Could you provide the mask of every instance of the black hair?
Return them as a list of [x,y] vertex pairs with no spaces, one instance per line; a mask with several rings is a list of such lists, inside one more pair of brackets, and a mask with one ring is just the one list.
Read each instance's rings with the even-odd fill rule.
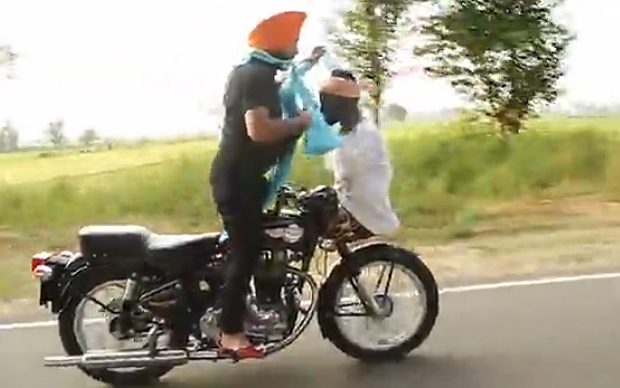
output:
[[357,82],[357,80],[353,74],[350,71],[339,68],[337,68],[331,71],[331,77],[341,78],[349,80],[355,82]]

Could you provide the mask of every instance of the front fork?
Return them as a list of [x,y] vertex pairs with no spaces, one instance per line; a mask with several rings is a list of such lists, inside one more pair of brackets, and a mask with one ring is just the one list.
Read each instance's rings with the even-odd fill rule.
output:
[[385,311],[379,305],[375,297],[369,293],[364,285],[360,284],[357,276],[351,275],[349,278],[350,283],[357,294],[366,310],[366,312],[370,314],[370,316],[376,319],[381,319],[387,315]]
[[[358,278],[359,272],[352,269],[348,269],[349,278],[349,282],[360,299],[367,313],[374,319],[383,319],[389,315],[387,311],[381,307],[374,296],[367,289],[364,285],[360,283]],[[343,243],[340,243],[335,246],[343,261],[347,262],[347,257],[351,255],[351,251],[347,245]]]

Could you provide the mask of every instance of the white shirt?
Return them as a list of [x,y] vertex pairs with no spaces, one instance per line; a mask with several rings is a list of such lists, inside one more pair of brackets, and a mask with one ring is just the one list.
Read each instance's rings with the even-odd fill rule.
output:
[[326,167],[334,172],[336,190],[341,203],[360,223],[372,232],[378,235],[387,235],[395,231],[400,226],[399,221],[391,206],[389,191],[392,172],[384,140],[373,122],[364,118],[353,131],[342,136],[342,142],[341,146],[327,155],[326,160]]

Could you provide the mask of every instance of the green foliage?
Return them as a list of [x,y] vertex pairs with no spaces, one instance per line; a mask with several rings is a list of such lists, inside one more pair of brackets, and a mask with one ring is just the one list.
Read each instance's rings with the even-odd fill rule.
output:
[[447,5],[439,6],[436,13],[424,19],[420,29],[428,41],[414,50],[416,54],[432,59],[432,64],[425,70],[431,76],[448,78],[457,91],[473,100],[486,115],[497,121],[504,132],[518,133],[522,127],[522,123],[535,109],[537,105],[554,102],[558,95],[557,81],[563,74],[562,63],[569,44],[574,37],[564,26],[555,22],[552,17],[552,12],[562,1],[551,3],[545,0],[452,0]]
[[82,145],[87,147],[92,146],[98,139],[99,141],[99,137],[95,129],[91,128],[89,128],[84,131],[84,133],[80,136],[79,143]]
[[45,134],[50,143],[56,148],[62,148],[66,145],[67,141],[64,131],[64,123],[62,120],[58,120],[50,123],[49,124]]
[[379,123],[379,114],[382,103],[382,96],[388,81],[393,74],[390,67],[394,60],[394,54],[400,38],[404,35],[409,24],[408,11],[411,5],[417,2],[417,0],[352,0],[352,6],[341,13],[341,25],[334,27],[331,36],[331,40],[338,54],[348,62],[352,69],[373,82],[373,87],[370,92],[371,108],[376,122]]

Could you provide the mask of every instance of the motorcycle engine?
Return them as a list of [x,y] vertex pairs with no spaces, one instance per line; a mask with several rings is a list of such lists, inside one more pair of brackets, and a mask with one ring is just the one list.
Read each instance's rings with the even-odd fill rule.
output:
[[[253,343],[258,344],[268,342],[280,341],[284,339],[289,331],[288,318],[289,315],[284,305],[274,306],[270,309],[266,309],[259,307],[249,296],[247,306],[247,314],[244,326],[246,335]],[[212,339],[218,338],[220,334],[219,321],[221,309],[209,308],[200,319],[200,329],[203,334]]]
[[[248,296],[247,303],[247,314],[245,326],[247,336],[257,342],[283,340],[289,330],[289,318],[295,306],[290,303],[290,296],[286,295],[287,265],[300,249],[305,230],[293,222],[282,226],[265,228],[265,242],[260,261],[254,274],[253,289]],[[209,308],[200,321],[201,330],[208,336],[215,338],[219,332],[217,325],[219,318],[219,310]]]
[[282,290],[286,280],[287,270],[287,265],[299,250],[304,234],[304,229],[295,223],[290,223],[284,225],[264,229],[265,241],[261,259],[254,274],[254,281],[258,306],[270,306],[282,303]]

